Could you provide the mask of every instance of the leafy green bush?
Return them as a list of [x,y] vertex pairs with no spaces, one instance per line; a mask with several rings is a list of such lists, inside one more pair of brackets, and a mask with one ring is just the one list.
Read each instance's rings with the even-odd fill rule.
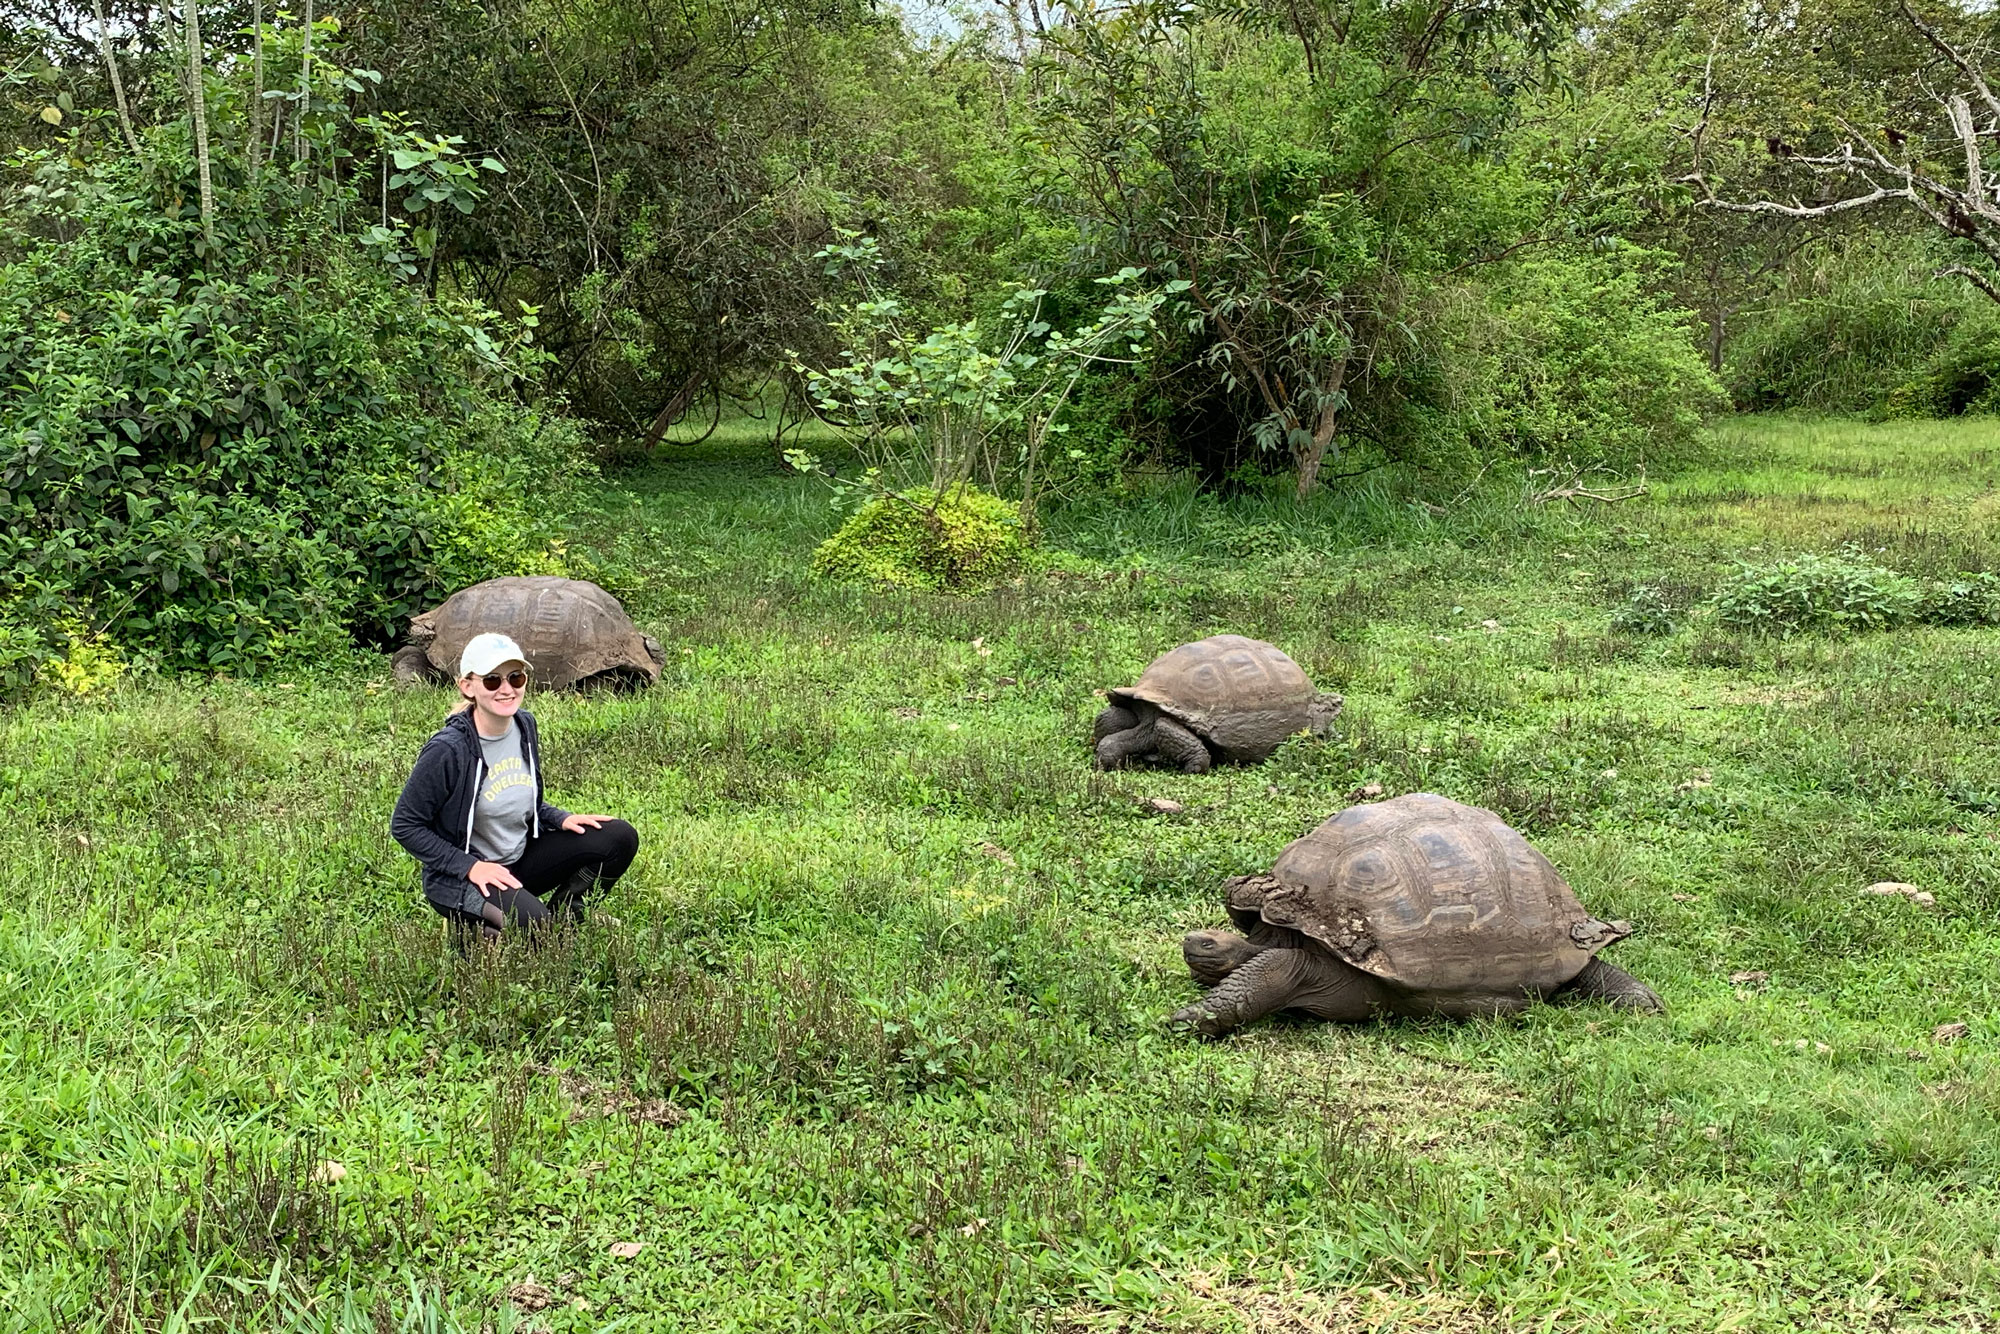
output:
[[1922,607],[1922,593],[1916,582],[1849,549],[1835,556],[1809,554],[1742,569],[1722,587],[1713,604],[1717,622],[1732,628],[1779,634],[1808,629],[1879,629],[1913,619]]
[[1991,573],[1961,574],[1953,580],[1927,582],[1923,590],[1917,616],[1924,623],[1952,626],[2000,624],[2000,577]]
[[1649,273],[1659,257],[1629,248],[1557,255],[1511,265],[1484,291],[1484,320],[1460,323],[1461,405],[1472,439],[1496,450],[1590,464],[1626,466],[1687,453],[1703,420],[1727,405],[1718,385],[1691,344],[1682,312],[1669,308],[1655,295]]
[[835,579],[871,581],[936,590],[973,591],[1004,580],[1018,569],[1028,548],[1017,506],[965,484],[940,495],[926,490],[882,494],[864,504],[814,555],[814,572]]
[[1890,391],[1881,405],[1883,415],[1894,417],[1946,418],[1972,413],[1990,413],[2000,410],[2000,326],[1985,320],[1970,320],[1959,325],[1919,374]]
[[[33,628],[72,619],[168,667],[249,670],[279,657],[329,650],[359,636],[383,640],[440,591],[489,576],[545,569],[552,497],[579,468],[577,433],[522,407],[506,392],[514,354],[488,313],[467,302],[431,299],[394,269],[375,240],[340,225],[325,196],[293,190],[280,175],[221,195],[213,243],[188,203],[195,192],[169,142],[158,157],[27,155],[16,161],[7,238],[15,258],[0,267],[0,622]],[[15,635],[5,653],[40,659],[64,651],[45,634],[26,650]]]
[[1673,633],[1678,621],[1676,609],[1661,589],[1653,585],[1642,584],[1634,587],[1626,600],[1611,616],[1611,630],[1624,634],[1664,635]]

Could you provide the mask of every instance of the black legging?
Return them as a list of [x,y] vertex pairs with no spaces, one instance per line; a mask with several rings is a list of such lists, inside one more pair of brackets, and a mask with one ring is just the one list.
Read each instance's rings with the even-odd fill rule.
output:
[[589,891],[614,885],[635,859],[639,841],[635,828],[621,819],[606,819],[599,828],[575,834],[556,829],[530,841],[521,856],[506,867],[523,884],[521,889],[491,891],[478,915],[432,903],[434,908],[468,938],[477,929],[491,938],[510,926],[533,929],[542,925],[553,915],[574,915]]

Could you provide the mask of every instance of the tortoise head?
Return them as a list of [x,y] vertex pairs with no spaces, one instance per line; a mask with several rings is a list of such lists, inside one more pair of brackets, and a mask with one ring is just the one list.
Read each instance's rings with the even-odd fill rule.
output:
[[1189,933],[1183,939],[1183,955],[1189,969],[1198,985],[1211,988],[1218,985],[1232,973],[1268,948],[1234,932],[1209,929]]

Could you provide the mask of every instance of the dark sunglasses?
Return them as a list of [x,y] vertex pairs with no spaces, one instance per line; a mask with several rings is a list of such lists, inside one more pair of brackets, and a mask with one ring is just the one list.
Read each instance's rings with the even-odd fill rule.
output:
[[480,680],[487,692],[497,691],[503,683],[518,690],[524,688],[530,678],[525,670],[517,669],[502,676],[498,673],[486,675]]

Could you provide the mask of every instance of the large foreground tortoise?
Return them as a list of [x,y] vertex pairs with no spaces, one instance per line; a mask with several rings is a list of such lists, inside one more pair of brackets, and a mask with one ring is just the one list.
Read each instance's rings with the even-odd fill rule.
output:
[[460,591],[435,608],[410,618],[409,643],[394,654],[394,676],[400,685],[453,679],[463,647],[476,634],[492,631],[509,635],[523,648],[536,684],[557,688],[606,684],[649,685],[657,681],[666,656],[659,643],[635,627],[618,600],[594,583],[551,576],[523,576],[489,580]]
[[1594,919],[1548,860],[1491,812],[1428,793],[1348,808],[1284,849],[1270,874],[1235,878],[1228,884],[1228,914],[1244,934],[1200,930],[1185,937],[1182,952],[1197,983],[1212,988],[1205,998],[1172,1016],[1213,1037],[1273,1012],[1288,1009],[1332,1021],[1361,1021],[1384,1015],[1467,1017],[1512,1012],[1543,998],[1589,998],[1632,1009],[1659,1011],[1660,998],[1630,975],[1596,958],[1597,951],[1630,933],[1629,924]]
[[1341,696],[1317,692],[1303,670],[1274,644],[1227,633],[1185,644],[1153,660],[1133,686],[1107,691],[1109,703],[1095,721],[1093,735],[1097,764],[1107,770],[1154,757],[1190,773],[1206,772],[1216,762],[1256,763],[1268,758],[1287,737],[1304,730],[1323,731],[1342,707]]

